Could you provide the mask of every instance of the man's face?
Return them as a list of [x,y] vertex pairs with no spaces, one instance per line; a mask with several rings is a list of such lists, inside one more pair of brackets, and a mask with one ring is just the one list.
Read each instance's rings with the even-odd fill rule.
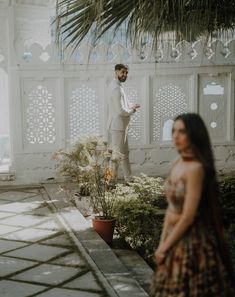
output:
[[122,70],[116,70],[116,78],[121,82],[125,82],[127,78],[128,74],[128,70],[124,68],[120,69]]

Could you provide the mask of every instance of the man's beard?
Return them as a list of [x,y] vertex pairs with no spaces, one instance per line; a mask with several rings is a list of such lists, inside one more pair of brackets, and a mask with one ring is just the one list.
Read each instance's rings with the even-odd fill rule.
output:
[[124,77],[118,77],[118,80],[121,82],[125,82],[127,78],[126,77],[122,78]]

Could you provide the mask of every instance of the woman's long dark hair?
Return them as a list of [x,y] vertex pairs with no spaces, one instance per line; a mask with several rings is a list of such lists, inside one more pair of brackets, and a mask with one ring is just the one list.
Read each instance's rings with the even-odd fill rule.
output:
[[197,159],[202,163],[205,173],[203,189],[200,203],[199,207],[204,223],[212,226],[215,230],[215,235],[217,240],[220,253],[222,259],[228,271],[229,277],[234,280],[233,270],[226,245],[224,236],[224,232],[222,220],[221,209],[219,203],[219,189],[215,167],[214,163],[214,159],[209,135],[206,127],[202,119],[198,114],[192,113],[185,113],[187,114],[182,114],[176,117],[174,121],[180,120],[184,123],[185,129],[194,153]]

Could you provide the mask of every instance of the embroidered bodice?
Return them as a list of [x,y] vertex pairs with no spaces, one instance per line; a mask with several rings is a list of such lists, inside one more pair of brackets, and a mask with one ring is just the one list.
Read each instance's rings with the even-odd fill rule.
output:
[[176,182],[172,182],[169,177],[165,183],[165,193],[167,200],[168,204],[168,208],[174,212],[181,213],[183,208],[184,199],[185,193],[185,185],[183,181],[183,180],[180,179],[180,180]]

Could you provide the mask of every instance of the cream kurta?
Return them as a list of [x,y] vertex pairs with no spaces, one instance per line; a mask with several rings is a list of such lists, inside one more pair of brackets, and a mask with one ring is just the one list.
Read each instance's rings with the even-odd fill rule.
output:
[[[130,116],[136,111],[132,108],[132,104],[128,100],[123,88],[119,80],[115,78],[110,84],[108,90],[108,122],[107,126],[109,139],[109,145],[111,149],[116,150],[124,154],[124,158],[122,162],[122,166],[125,180],[127,181],[131,179],[131,171],[129,159],[129,152],[127,135],[129,122],[130,122]],[[116,171],[118,170],[118,166],[116,166]]]

